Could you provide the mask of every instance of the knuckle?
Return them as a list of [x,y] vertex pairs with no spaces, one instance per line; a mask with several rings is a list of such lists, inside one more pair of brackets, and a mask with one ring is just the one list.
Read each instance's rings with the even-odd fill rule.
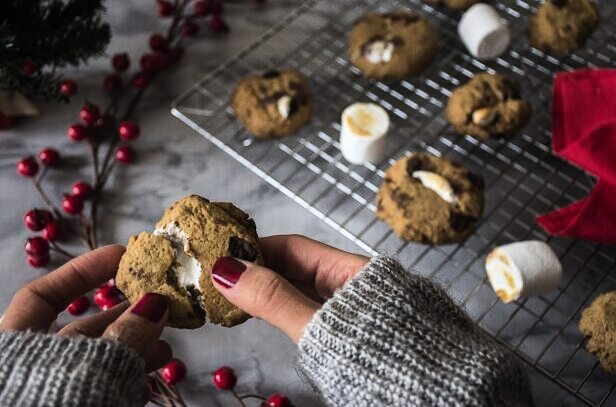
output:
[[118,340],[134,348],[139,349],[141,348],[144,342],[143,336],[144,330],[140,328],[138,324],[133,321],[123,320],[119,320],[109,325],[105,333],[105,336]]

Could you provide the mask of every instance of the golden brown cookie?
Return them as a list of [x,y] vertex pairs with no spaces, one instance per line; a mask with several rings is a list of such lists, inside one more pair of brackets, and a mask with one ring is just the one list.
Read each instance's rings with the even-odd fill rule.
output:
[[396,11],[383,14],[369,14],[363,17],[354,24],[349,37],[349,54],[351,63],[361,70],[365,76],[378,79],[398,79],[418,74],[426,68],[433,60],[437,52],[438,34],[428,21],[417,14],[407,11]]
[[441,5],[446,6],[453,9],[459,10],[463,10],[468,8],[475,4],[484,1],[482,0],[424,0],[427,2],[436,5]]
[[459,242],[472,233],[475,224],[483,212],[483,179],[452,162],[426,153],[415,153],[399,160],[387,170],[377,196],[377,217],[389,224],[395,233],[404,240],[433,244],[441,244]]
[[589,337],[586,345],[588,350],[598,358],[603,369],[610,374],[616,374],[616,291],[611,291],[597,297],[590,306],[585,309],[582,313],[579,325],[580,332],[585,336]]
[[485,139],[510,136],[525,125],[529,120],[531,113],[531,107],[529,102],[521,97],[520,86],[518,82],[503,75],[482,73],[475,76],[465,84],[455,89],[449,99],[446,110],[446,117],[456,132],[461,135],[468,134],[478,138]]
[[533,46],[545,52],[554,52],[558,54],[564,54],[584,46],[587,39],[592,33],[599,22],[598,6],[592,0],[547,0],[538,9],[535,15],[531,17],[528,33],[531,42]]
[[231,103],[236,116],[246,129],[255,136],[261,138],[274,138],[294,133],[310,120],[312,109],[312,97],[307,80],[297,69],[292,69],[281,72],[275,71],[268,71],[261,75],[253,75],[243,78],[237,85],[233,93]]
[[130,238],[126,251],[121,260],[116,278],[117,285],[132,304],[148,292],[160,293],[170,299],[170,311],[167,325],[182,328],[198,328],[207,321],[225,326],[232,326],[244,322],[249,316],[229,302],[215,289],[211,281],[211,270],[214,263],[219,257],[230,256],[261,264],[263,263],[254,221],[245,213],[230,203],[216,203],[192,194],[178,201],[166,209],[153,234],[143,233]]

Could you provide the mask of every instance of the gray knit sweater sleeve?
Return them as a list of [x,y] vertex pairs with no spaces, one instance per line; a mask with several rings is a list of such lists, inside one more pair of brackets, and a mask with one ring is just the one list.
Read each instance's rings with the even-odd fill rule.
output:
[[19,332],[8,331],[0,333],[0,406],[74,406],[87,407],[110,406],[135,406],[142,405],[142,396],[145,383],[144,361],[135,351],[118,342],[108,340],[94,339],[76,336],[70,337],[30,332]]
[[418,405],[459,406],[522,406],[533,405],[527,376],[515,356],[500,346],[474,324],[453,302],[441,288],[424,278],[407,272],[395,261],[386,257],[374,257],[357,276],[334,294],[314,316],[299,342],[298,367],[320,394],[325,403],[330,406],[405,406]]

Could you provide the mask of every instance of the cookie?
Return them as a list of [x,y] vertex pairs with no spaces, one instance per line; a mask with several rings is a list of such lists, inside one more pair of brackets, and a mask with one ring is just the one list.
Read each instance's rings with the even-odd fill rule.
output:
[[215,289],[211,281],[211,270],[214,263],[219,257],[232,256],[259,264],[263,263],[254,221],[245,213],[230,203],[212,202],[193,194],[176,202],[166,210],[153,233],[144,232],[129,239],[127,249],[120,262],[116,278],[117,286],[133,304],[144,294],[150,292],[159,293],[169,298],[169,315],[167,325],[179,328],[199,328],[207,321],[225,326],[232,326],[244,322],[249,316],[229,302]]
[[510,136],[523,127],[531,117],[531,107],[529,102],[521,97],[520,84],[516,81],[503,75],[482,73],[474,76],[470,81],[454,90],[447,104],[446,115],[449,122],[457,133],[462,135],[468,134],[478,138],[485,139],[496,137],[506,137]]
[[597,357],[603,369],[610,374],[616,375],[616,291],[612,291],[601,295],[595,299],[591,305],[583,311],[581,317],[579,325],[580,332],[585,336],[589,337],[586,345],[588,350]]
[[425,153],[418,152],[399,160],[387,170],[377,196],[377,217],[387,223],[398,236],[404,240],[432,244],[444,244],[462,241],[473,232],[475,224],[482,214],[484,202],[483,193],[484,185],[482,177],[472,173],[453,162]]
[[460,10],[464,10],[479,2],[484,0],[424,0],[428,3],[439,6],[446,6],[453,9]]
[[414,13],[406,11],[397,11],[383,14],[369,14],[363,17],[354,24],[349,37],[349,55],[351,63],[361,70],[365,76],[378,79],[398,79],[418,74],[426,68],[434,58],[437,52],[438,34],[429,22],[424,18]]
[[557,54],[564,54],[584,46],[586,40],[592,33],[598,24],[599,16],[597,4],[590,0],[547,0],[538,8],[536,13],[531,17],[528,29],[528,34],[532,45],[545,52],[553,52]]
[[312,97],[307,80],[297,69],[292,69],[284,71],[268,71],[261,75],[254,75],[243,78],[237,85],[233,93],[231,104],[237,118],[250,133],[259,138],[274,138],[294,133],[310,120],[312,109]]

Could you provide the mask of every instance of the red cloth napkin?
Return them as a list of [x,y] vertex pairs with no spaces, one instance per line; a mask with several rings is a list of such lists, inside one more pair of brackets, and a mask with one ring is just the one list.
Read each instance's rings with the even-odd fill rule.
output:
[[557,74],[554,84],[553,107],[553,151],[558,155],[588,171],[598,177],[598,182],[588,197],[563,208],[537,217],[538,224],[551,234],[574,237],[608,243],[616,243],[616,69],[589,70],[585,69],[577,71]]

